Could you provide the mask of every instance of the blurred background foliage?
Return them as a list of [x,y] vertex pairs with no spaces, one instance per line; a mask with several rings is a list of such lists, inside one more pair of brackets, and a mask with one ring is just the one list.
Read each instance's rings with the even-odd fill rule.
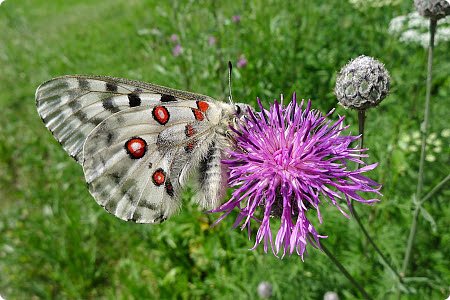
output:
[[[232,229],[233,217],[214,227],[209,227],[218,216],[203,213],[189,201],[194,192],[189,188],[183,196],[183,210],[164,224],[155,226],[125,223],[106,213],[89,195],[80,166],[68,157],[41,122],[34,106],[34,92],[39,84],[55,76],[66,74],[95,74],[131,78],[206,94],[224,101],[227,95],[227,61],[235,65],[233,87],[235,100],[255,104],[258,96],[267,105],[282,93],[288,98],[295,90],[301,98],[312,99],[314,107],[325,112],[337,106],[337,114],[346,115],[352,133],[357,132],[356,113],[338,106],[333,91],[337,71],[350,59],[362,54],[372,56],[384,62],[392,77],[391,95],[377,108],[368,111],[366,144],[370,149],[368,162],[379,162],[379,167],[369,175],[383,185],[383,200],[373,207],[358,205],[362,219],[386,255],[400,268],[411,220],[411,198],[416,188],[418,164],[417,134],[423,115],[427,51],[418,44],[403,43],[388,31],[390,19],[413,12],[412,1],[307,1],[145,1],[131,0],[87,1],[6,0],[0,7],[0,294],[9,299],[51,298],[202,299],[258,299],[257,286],[262,281],[271,282],[274,299],[321,299],[326,291],[336,291],[342,299],[359,298],[358,294],[322,252],[311,248],[304,262],[296,256],[279,259],[259,248],[255,251],[248,251],[254,245],[240,229]],[[448,185],[425,204],[426,218],[421,217],[410,270],[409,292],[403,294],[403,299],[442,299],[449,295],[450,217]],[[378,299],[393,297],[398,289],[394,277],[367,243],[353,220],[345,219],[333,206],[323,209],[324,224],[317,224],[318,233],[330,236],[324,242],[365,288]],[[449,173],[449,150],[450,44],[447,40],[436,47],[430,130],[434,135],[430,145],[425,177],[425,193]]]

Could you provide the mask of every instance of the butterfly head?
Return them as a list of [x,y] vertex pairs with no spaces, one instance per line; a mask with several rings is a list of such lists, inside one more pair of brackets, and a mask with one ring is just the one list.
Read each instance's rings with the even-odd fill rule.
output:
[[243,117],[248,115],[249,114],[249,110],[251,110],[253,111],[252,107],[250,105],[242,103],[236,103],[235,105],[234,103],[235,115],[238,119],[239,119]]

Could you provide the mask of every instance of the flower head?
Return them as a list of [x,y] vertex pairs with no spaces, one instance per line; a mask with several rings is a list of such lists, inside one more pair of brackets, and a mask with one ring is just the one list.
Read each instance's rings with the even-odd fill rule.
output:
[[182,46],[179,44],[177,44],[172,50],[173,57],[174,56],[176,57],[182,54],[183,50]]
[[233,15],[232,17],[232,21],[235,23],[239,23],[241,20],[241,16],[239,15]]
[[325,293],[323,299],[326,300],[339,300],[339,297],[337,293],[332,291],[329,291]]
[[390,86],[390,78],[389,74],[382,63],[371,57],[362,55],[352,60],[348,64],[343,67],[339,73],[336,80],[335,93],[341,105],[347,108],[362,110],[371,107],[377,106],[388,94]]
[[424,17],[436,20],[444,18],[450,14],[450,0],[414,0],[414,4],[416,8],[420,15]]
[[[359,136],[343,136],[342,131],[346,129],[343,124],[344,117],[340,117],[334,124],[326,119],[329,115],[323,116],[319,111],[311,109],[311,101],[303,109],[303,102],[298,104],[294,95],[292,101],[286,108],[277,103],[271,106],[269,111],[264,110],[258,98],[261,112],[255,113],[248,111],[249,116],[238,122],[236,128],[232,127],[236,141],[236,148],[228,152],[229,158],[223,161],[229,168],[229,185],[236,188],[230,200],[214,211],[224,213],[219,219],[219,222],[236,207],[240,209],[235,225],[242,223],[242,229],[247,227],[250,235],[250,223],[254,220],[260,222],[254,248],[263,241],[265,252],[269,245],[276,256],[281,250],[283,254],[296,252],[303,257],[307,244],[320,248],[319,238],[324,238],[316,230],[310,221],[309,211],[316,211],[320,224],[322,220],[319,206],[326,201],[338,208],[346,217],[347,215],[341,207],[342,202],[351,208],[351,200],[366,203],[374,203],[377,199],[364,200],[357,192],[371,192],[378,193],[380,185],[361,174],[375,168],[376,164],[366,165],[361,160],[364,150],[349,147],[351,143],[357,140]],[[274,217],[282,220],[275,239],[272,235],[271,221]],[[350,171],[348,165],[350,161],[365,165],[360,169]]]
[[214,46],[216,43],[216,39],[215,37],[211,35],[211,36],[208,37],[208,43],[210,46]]
[[237,65],[238,68],[244,68],[248,63],[248,62],[244,55],[241,55],[238,60]]
[[260,282],[257,288],[258,296],[262,299],[268,299],[272,297],[273,291],[272,285],[268,282],[266,281],[262,281],[264,282]]
[[174,43],[179,41],[179,38],[177,34],[172,34],[170,37],[170,39],[173,43],[174,41]]

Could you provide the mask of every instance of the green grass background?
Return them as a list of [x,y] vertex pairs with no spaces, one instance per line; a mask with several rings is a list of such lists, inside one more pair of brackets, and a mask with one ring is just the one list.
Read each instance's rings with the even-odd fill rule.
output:
[[[352,131],[357,132],[356,113],[337,106],[333,91],[337,71],[350,59],[362,54],[373,56],[384,62],[392,77],[391,95],[377,108],[368,112],[366,145],[370,148],[369,162],[379,162],[379,167],[369,175],[383,185],[382,201],[372,207],[358,204],[358,209],[364,222],[380,247],[400,270],[411,220],[411,199],[416,188],[419,153],[400,148],[398,140],[418,129],[423,116],[426,71],[426,51],[419,46],[401,43],[387,31],[391,18],[413,11],[412,1],[401,1],[398,5],[357,10],[346,1],[159,1],[115,0],[87,1],[6,0],[0,7],[0,294],[9,299],[91,299],[104,298],[139,299],[259,299],[256,290],[261,280],[273,284],[273,299],[321,299],[326,291],[336,291],[342,299],[355,299],[361,297],[324,254],[311,247],[304,263],[296,256],[279,259],[258,249],[249,251],[253,244],[240,229],[232,229],[233,217],[213,228],[209,227],[218,216],[206,214],[188,201],[194,192],[189,188],[183,196],[183,210],[164,224],[155,226],[126,223],[105,212],[89,195],[80,166],[69,157],[42,124],[34,104],[34,92],[39,84],[55,76],[67,74],[96,74],[130,78],[198,92],[223,100],[227,94],[227,60],[235,63],[242,54],[249,60],[247,67],[234,69],[234,100],[254,104],[257,96],[267,104],[282,93],[288,97],[295,91],[301,98],[312,99],[314,107],[326,111],[336,106],[339,114],[346,115]],[[408,292],[403,291],[402,299],[445,299],[449,293],[450,222],[449,191],[447,186],[426,203],[427,218],[421,217],[409,273]],[[330,236],[324,242],[358,281],[377,299],[395,298],[398,287],[395,278],[367,243],[353,220],[344,218],[334,207],[328,206],[323,209],[323,225],[314,220],[319,233]],[[450,84],[450,45],[447,41],[436,48],[430,131],[439,134],[448,127]],[[427,163],[425,173],[425,193],[449,173],[448,137],[436,161]],[[171,33],[179,35],[184,52],[178,58],[172,55]],[[215,36],[218,42],[212,46],[208,44],[208,36]],[[232,15],[241,15],[241,23],[232,23]]]

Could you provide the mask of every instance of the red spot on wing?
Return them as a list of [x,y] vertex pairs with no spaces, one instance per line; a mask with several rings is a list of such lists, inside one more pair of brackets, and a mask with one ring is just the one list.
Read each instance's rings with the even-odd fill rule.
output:
[[144,139],[137,137],[136,138],[132,138],[125,143],[125,148],[129,156],[133,159],[138,159],[142,158],[145,154],[147,149],[147,144]]
[[164,125],[169,121],[170,115],[166,107],[164,106],[156,106],[153,108],[152,115],[153,117],[159,124]]
[[204,116],[202,112],[198,109],[193,108],[192,110],[194,115],[195,119],[199,121],[203,121],[204,120]]
[[205,112],[206,112],[209,107],[209,104],[207,102],[203,101],[197,101],[197,106],[200,111]]
[[165,173],[163,169],[159,168],[153,173],[152,178],[153,183],[157,186],[159,186],[163,184],[164,183],[166,174]]
[[187,124],[185,128],[185,133],[187,137],[191,137],[196,133],[195,130],[191,124]]
[[194,140],[190,142],[184,147],[186,148],[184,148],[187,153],[193,152],[192,151],[195,147],[197,144],[198,143]]

